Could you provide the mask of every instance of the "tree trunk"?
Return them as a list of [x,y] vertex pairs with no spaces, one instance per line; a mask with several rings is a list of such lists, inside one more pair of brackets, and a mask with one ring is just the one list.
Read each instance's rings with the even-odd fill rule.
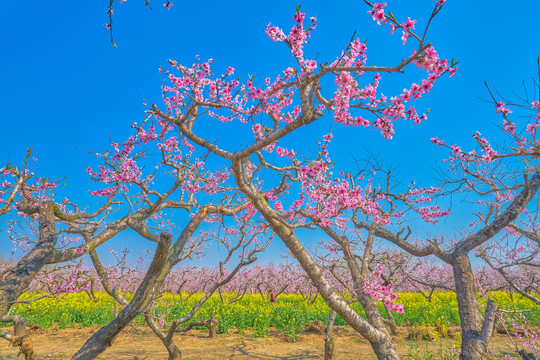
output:
[[388,317],[388,319],[383,319],[383,320],[390,328],[392,337],[397,335],[397,327],[391,310],[385,305],[384,306],[385,310]]
[[169,267],[166,263],[167,257],[171,242],[172,236],[168,234],[162,234],[152,262],[148,270],[146,275],[130,303],[119,313],[117,317],[108,324],[92,335],[71,360],[91,360],[95,359],[113,343],[117,335],[138,315],[144,312],[149,305],[155,298],[165,278],[169,271]]
[[209,327],[209,338],[215,338],[217,334],[217,330],[216,325],[217,325],[217,321],[215,318],[214,313],[212,313],[210,318]]
[[145,314],[145,319],[147,323],[156,336],[160,339],[167,350],[169,355],[168,356],[168,360],[182,360],[182,353],[180,349],[176,345],[173,340],[174,330],[173,328],[171,332],[171,330],[166,334],[161,330],[159,326],[149,314]]
[[15,338],[13,342],[13,346],[20,346],[20,354],[24,354],[25,360],[38,360],[37,356],[34,352],[32,343],[29,337],[26,325],[27,325],[27,320],[22,318],[18,318],[18,321],[14,321],[14,332]]
[[[36,245],[25,255],[0,283],[0,318],[4,320],[8,318],[16,320],[6,320],[13,322],[15,330],[15,337],[11,343],[15,346],[20,346],[20,353],[24,355],[26,360],[33,360],[37,358],[33,350],[33,346],[26,329],[26,320],[15,316],[3,317],[8,312],[12,305],[28,287],[42,268],[48,263],[54,253],[54,248],[58,239],[55,234],[55,223],[51,208],[48,208],[39,218],[39,233]],[[21,212],[28,209],[20,208]]]
[[[349,306],[345,300],[338,296],[321,269],[295,235],[293,231],[280,221],[273,216],[274,212],[262,194],[256,194],[241,180],[242,176],[242,171],[239,162],[233,162],[233,168],[238,185],[243,192],[249,196],[254,205],[261,213],[269,224],[276,235],[277,234],[298,261],[328,305],[334,310],[361,335],[369,341],[376,355],[378,360],[399,360],[395,346],[386,328],[382,324],[382,329],[375,327],[362,318]],[[372,313],[371,309],[366,309],[367,318],[378,316]]]
[[26,319],[19,317],[15,315],[0,317],[0,322],[9,322],[13,323],[14,327],[14,334],[9,334],[0,330],[0,337],[5,339],[9,341],[13,347],[19,347],[19,352],[18,356],[23,355],[26,360],[38,360],[37,356],[34,352],[32,343],[30,340],[28,332],[26,327],[27,323]]
[[334,359],[334,355],[335,345],[332,330],[335,322],[336,314],[335,310],[332,310],[330,315],[329,317],[328,324],[325,331],[325,337],[324,356],[324,360],[332,360]]
[[39,217],[39,232],[37,244],[25,255],[0,283],[0,318],[7,313],[13,302],[17,300],[21,294],[25,292],[28,287],[42,268],[48,263],[54,253],[54,247],[57,241],[55,233],[55,223],[51,212],[47,212]]
[[168,360],[180,360],[182,359],[182,355],[181,351],[176,347],[176,345],[172,342],[166,346],[169,356],[168,355]]
[[481,315],[479,306],[476,297],[476,290],[474,282],[474,278],[469,258],[467,254],[455,254],[452,258],[452,264],[455,280],[458,305],[462,331],[462,340],[460,360],[481,360],[488,359],[488,354],[487,347],[493,332],[493,326],[496,319],[496,303],[490,299],[486,307],[486,312],[483,321]]

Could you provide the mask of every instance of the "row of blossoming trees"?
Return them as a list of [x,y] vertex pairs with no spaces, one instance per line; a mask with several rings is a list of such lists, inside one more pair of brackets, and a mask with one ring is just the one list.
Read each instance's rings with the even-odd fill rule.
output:
[[[282,294],[299,294],[307,301],[313,302],[318,296],[317,289],[297,264],[288,263],[270,264],[257,264],[245,268],[228,282],[217,289],[218,293],[231,294],[232,298],[221,296],[221,300],[231,303],[242,299],[244,294],[257,294],[267,302],[271,291],[277,299]],[[422,294],[428,302],[433,301],[433,294],[437,291],[455,291],[452,268],[444,264],[416,261],[392,250],[388,250],[372,264],[381,273],[375,275],[382,278],[382,283],[386,282],[394,293],[410,292]],[[78,292],[87,292],[91,300],[96,298],[96,292],[106,291],[95,268],[87,266],[80,262],[70,263],[44,267],[27,289],[28,292],[56,295]],[[485,265],[474,268],[476,285],[481,292],[503,291],[509,293],[515,293],[517,287],[523,290],[525,295],[534,302],[534,297],[529,293],[537,293],[539,289],[540,269],[521,266],[505,271],[505,275],[510,276],[512,280],[508,281],[499,273],[500,269],[494,269]],[[220,268],[200,266],[190,264],[176,267],[171,271],[160,289],[162,293],[179,294],[182,298],[205,292],[213,285],[213,279],[220,276]],[[112,287],[116,288],[125,293],[134,293],[144,278],[147,264],[142,262],[134,266],[129,264],[122,255],[121,260],[104,266],[104,270]],[[350,296],[352,285],[352,278],[342,263],[333,262],[320,263],[336,291]],[[0,260],[0,273],[7,273],[14,264]],[[391,259],[385,256],[390,253]],[[363,290],[368,291],[369,285]]]
[[[385,249],[393,248],[416,258],[435,257],[453,269],[453,284],[444,285],[457,291],[462,330],[461,359],[485,359],[497,314],[497,304],[491,299],[483,311],[476,300],[477,287],[469,256],[475,252],[518,291],[532,298],[510,270],[515,266],[535,266],[540,240],[536,229],[537,213],[536,193],[540,184],[537,137],[540,104],[537,100],[518,105],[530,111],[527,127],[511,120],[511,108],[494,98],[497,112],[504,118],[502,128],[512,145],[498,150],[478,133],[474,135],[479,147],[468,152],[434,137],[432,141],[451,150],[445,187],[400,186],[386,169],[372,166],[359,172],[346,169],[335,171],[329,150],[333,135],[329,133],[315,140],[319,152],[311,157],[281,143],[295,144],[298,129],[332,123],[350,127],[361,135],[362,127],[375,127],[386,139],[392,139],[395,121],[410,120],[418,124],[427,117],[418,113],[412,103],[429,92],[439,78],[456,73],[455,63],[442,59],[427,38],[428,26],[444,6],[444,0],[438,0],[424,30],[416,33],[416,20],[400,19],[385,11],[386,4],[369,4],[372,19],[400,34],[403,43],[416,42],[416,51],[390,67],[367,64],[367,45],[354,36],[343,51],[325,63],[305,57],[304,46],[318,23],[297,9],[289,32],[268,24],[267,36],[289,48],[295,64],[259,85],[252,78],[243,82],[233,77],[233,67],[217,77],[211,71],[212,60],[187,66],[171,60],[169,70],[161,69],[169,84],[162,86],[164,106],[151,105],[142,124],[133,124],[134,134],[122,143],[112,143],[106,151],[97,155],[102,164],[87,171],[98,187],[90,193],[105,200],[96,209],[65,199],[59,203],[53,197],[56,184],[30,172],[31,154],[20,168],[9,165],[2,169],[0,216],[10,218],[10,235],[25,251],[25,255],[0,278],[0,322],[15,324],[13,334],[2,330],[0,336],[20,347],[27,360],[36,358],[24,321],[10,312],[11,308],[44,266],[64,263],[88,256],[103,287],[123,308],[115,319],[90,337],[73,359],[94,359],[111,345],[118,334],[138,315],[143,314],[149,326],[168,350],[170,359],[180,359],[181,352],[172,339],[181,324],[186,323],[209,296],[227,284],[272,241],[282,241],[324,301],[370,343],[378,359],[400,359],[377,303],[382,300],[388,311],[403,311],[391,286],[397,274]],[[225,249],[214,273],[200,277],[208,283],[205,296],[185,316],[162,328],[151,314],[151,307],[175,265],[201,253],[214,241]],[[128,228],[156,246],[151,262],[129,301],[102,264],[96,249]],[[412,219],[434,224],[450,213],[435,202],[448,193],[471,198],[477,219],[454,237],[414,231]],[[421,69],[423,76],[390,98],[379,90],[385,73],[403,73],[412,66]],[[324,253],[310,251],[299,234],[311,231],[323,234]],[[366,319],[358,315],[350,305],[358,301],[365,309]],[[215,139],[215,128],[227,131],[229,139]],[[349,287],[347,293],[337,290],[336,281]],[[77,288],[73,278],[69,284],[60,286]]]

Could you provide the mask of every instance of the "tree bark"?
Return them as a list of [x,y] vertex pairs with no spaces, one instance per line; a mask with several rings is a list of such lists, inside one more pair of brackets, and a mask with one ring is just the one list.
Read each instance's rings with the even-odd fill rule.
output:
[[[265,199],[263,194],[259,193],[244,182],[244,175],[242,169],[241,161],[233,161],[233,170],[235,174],[235,180],[241,191],[249,197],[253,204],[268,222],[275,234],[278,235],[283,242],[299,262],[302,268],[310,278],[327,304],[334,310],[361,335],[369,341],[376,355],[378,360],[399,360],[395,346],[388,332],[382,323],[382,320],[379,320],[382,325],[382,329],[377,328],[361,317],[349,306],[345,300],[338,296],[321,269],[302,244],[295,235],[293,230],[277,219],[278,216]],[[368,319],[377,317],[372,311],[370,304],[365,310]],[[380,319],[380,314],[377,309],[378,315]]]
[[45,213],[40,216],[39,221],[39,231],[38,240],[36,244],[17,264],[7,275],[4,280],[0,281],[0,317],[5,315],[11,306],[29,286],[39,272],[47,263],[54,253],[54,248],[58,239],[55,234],[55,223],[52,212],[45,210]]
[[93,336],[89,338],[83,346],[74,356],[71,360],[91,360],[95,359],[113,343],[117,335],[138,315],[144,312],[148,305],[153,301],[161,286],[169,269],[166,264],[167,256],[171,243],[172,236],[168,234],[162,234],[153,260],[149,268],[145,277],[136,292],[132,300],[118,315],[113,321],[96,332]]
[[452,265],[455,279],[456,291],[462,330],[462,340],[460,360],[481,360],[488,359],[488,344],[493,332],[493,326],[496,320],[496,312],[497,306],[495,302],[491,300],[488,301],[484,318],[482,318],[479,306],[476,297],[476,288],[474,282],[474,278],[469,258],[466,254],[455,254],[452,258]]
[[182,356],[182,352],[176,345],[173,340],[174,331],[169,331],[167,335],[161,330],[159,326],[149,314],[145,314],[145,319],[147,323],[154,333],[162,342],[168,352],[168,360],[181,360]]
[[215,338],[217,335],[217,329],[216,324],[217,326],[217,319],[216,321],[213,311],[211,314],[209,325],[209,338]]
[[391,334],[392,336],[396,336],[397,334],[397,327],[391,310],[385,305],[384,306],[385,310],[388,317],[388,319],[383,319],[384,323],[388,325],[390,328]]
[[332,360],[334,359],[334,355],[335,345],[333,334],[332,332],[336,317],[336,313],[333,309],[330,314],[327,326],[325,330],[325,337],[324,356],[324,360]]
[[[13,322],[15,330],[14,337],[12,340],[12,345],[20,347],[20,352],[24,355],[26,360],[33,360],[37,358],[33,350],[33,346],[26,329],[26,320],[16,316],[3,316],[8,312],[12,305],[27,289],[42,268],[48,263],[49,259],[53,256],[57,238],[55,234],[55,223],[52,210],[49,206],[39,217],[38,237],[36,245],[25,255],[0,283],[0,322]],[[21,211],[34,211],[22,207]]]
[[38,359],[33,349],[33,345],[29,337],[26,325],[27,325],[27,320],[23,318],[19,317],[15,315],[0,317],[0,322],[9,322],[13,323],[14,327],[14,335],[7,335],[5,332],[2,337],[6,339],[11,342],[12,346],[19,347],[19,355],[23,355],[26,360],[36,360]]

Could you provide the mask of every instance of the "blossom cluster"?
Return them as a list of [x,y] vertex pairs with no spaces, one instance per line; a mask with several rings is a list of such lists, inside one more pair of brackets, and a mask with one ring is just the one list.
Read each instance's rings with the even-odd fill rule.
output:
[[383,269],[380,265],[377,267],[377,271],[372,274],[372,278],[365,282],[363,292],[378,300],[381,300],[388,309],[395,312],[399,313],[403,313],[404,311],[403,305],[396,302],[399,295],[394,291],[394,287],[392,284],[386,285],[380,284]]

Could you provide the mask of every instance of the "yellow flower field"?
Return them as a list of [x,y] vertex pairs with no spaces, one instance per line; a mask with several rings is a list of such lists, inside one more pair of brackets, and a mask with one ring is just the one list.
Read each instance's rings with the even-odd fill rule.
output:
[[[265,336],[270,327],[294,337],[296,333],[303,329],[306,323],[315,320],[326,322],[330,310],[321,297],[312,302],[306,302],[300,294],[281,294],[274,303],[265,302],[259,294],[247,294],[240,300],[232,303],[228,301],[234,298],[236,294],[223,294],[223,300],[215,293],[195,315],[194,320],[208,319],[213,312],[218,321],[218,331],[225,333],[230,329],[253,329],[258,336]],[[14,308],[14,312],[27,318],[30,324],[36,323],[47,328],[56,324],[60,327],[79,326],[103,326],[114,318],[114,300],[105,293],[96,293],[94,302],[85,291],[44,298],[28,304],[19,304]],[[434,292],[430,303],[421,293],[400,293],[398,301],[404,305],[405,313],[393,313],[397,325],[415,325],[428,324],[435,325],[438,320],[448,325],[459,325],[458,307],[455,294],[451,292]],[[156,317],[165,317],[165,324],[178,317],[185,315],[204,294],[194,294],[190,297],[185,293],[175,295],[166,292],[155,303],[152,310]],[[511,298],[506,292],[497,292],[491,295],[503,309],[532,309],[527,314],[528,320],[533,324],[540,324],[540,312],[537,306],[529,300],[515,294]],[[23,296],[22,300],[35,298],[44,294],[29,293]],[[360,314],[364,314],[359,304],[352,305]],[[336,325],[347,325],[339,316],[336,321]],[[142,324],[142,318],[140,317],[135,321]],[[483,305],[486,300],[479,300]],[[382,313],[385,314],[381,304]]]

